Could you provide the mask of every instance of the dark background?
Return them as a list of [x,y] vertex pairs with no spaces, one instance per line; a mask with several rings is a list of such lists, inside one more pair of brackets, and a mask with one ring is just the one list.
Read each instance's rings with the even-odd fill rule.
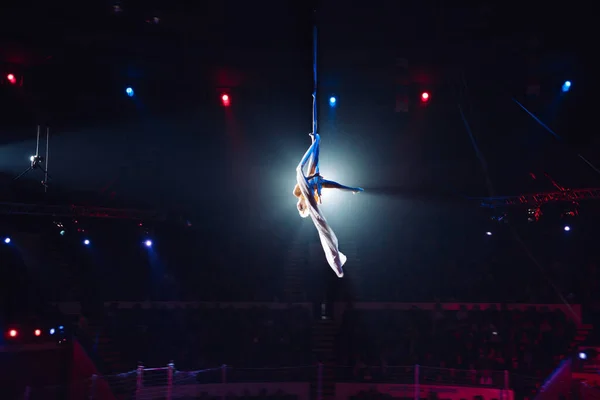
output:
[[[322,159],[324,176],[367,189],[363,196],[342,196],[325,205],[325,212],[340,239],[342,251],[359,254],[363,264],[376,272],[381,264],[404,270],[407,284],[449,263],[475,263],[492,250],[485,234],[490,218],[471,197],[505,195],[554,190],[545,172],[566,188],[598,187],[598,174],[577,157],[580,152],[595,165],[599,163],[597,136],[593,134],[591,56],[586,45],[593,28],[582,7],[535,3],[402,2],[381,0],[362,5],[338,1],[304,2],[256,2],[229,1],[214,3],[123,2],[117,14],[110,2],[14,3],[0,14],[2,71],[14,71],[23,78],[23,87],[1,86],[0,157],[3,196],[7,201],[99,204],[160,209],[192,220],[203,255],[234,274],[264,263],[276,275],[295,245],[314,255],[316,236],[310,222],[298,219],[293,199],[294,169],[310,140],[313,24],[319,26],[319,121],[323,144]],[[27,167],[37,124],[51,126],[51,192],[43,196],[37,175],[15,183],[11,178]],[[411,99],[409,113],[394,113],[398,57],[409,60],[407,90]],[[512,101],[517,98],[561,136],[558,141]],[[426,107],[419,106],[418,95],[426,89],[433,96]],[[539,97],[525,96],[530,83],[540,83]],[[574,83],[571,92],[561,96],[560,87],[567,78]],[[219,99],[225,91],[232,97],[231,107],[223,108]],[[335,111],[327,106],[330,94],[339,98]],[[481,155],[464,127],[467,120]],[[126,86],[134,87],[135,98],[125,96]],[[146,22],[159,17],[159,24]]]

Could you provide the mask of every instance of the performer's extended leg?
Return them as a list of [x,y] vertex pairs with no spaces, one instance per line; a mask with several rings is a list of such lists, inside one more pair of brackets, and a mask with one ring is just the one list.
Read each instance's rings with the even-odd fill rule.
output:
[[312,139],[311,154],[308,169],[309,169],[307,179],[315,184],[316,193],[315,194],[315,199],[320,205],[321,201],[321,189],[322,187],[319,179],[312,181],[314,177],[319,175],[319,161],[320,139],[319,135],[311,133],[310,135]]
[[357,187],[351,187],[343,185],[333,181],[329,181],[324,179],[322,181],[322,187],[325,188],[332,189],[336,189],[350,191],[356,193],[364,191],[364,189]]
[[[304,169],[307,163],[311,163],[308,168],[311,172],[315,168],[318,172],[318,149],[320,141],[319,134],[311,135],[313,142],[309,148],[306,152],[297,168],[297,169],[301,170],[304,175]],[[305,175],[305,177],[310,176],[310,172],[308,175]],[[313,162],[313,159],[316,159],[316,162]],[[313,167],[314,164],[316,167]]]

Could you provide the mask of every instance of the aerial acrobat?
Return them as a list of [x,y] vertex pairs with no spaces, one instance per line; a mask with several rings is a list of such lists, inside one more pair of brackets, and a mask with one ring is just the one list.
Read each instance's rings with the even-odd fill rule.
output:
[[[338,241],[336,236],[323,215],[318,205],[322,204],[321,197],[321,192],[323,188],[337,189],[351,191],[355,194],[363,191],[363,189],[358,187],[349,187],[332,181],[326,180],[320,175],[319,168],[319,154],[320,136],[316,133],[311,133],[312,143],[296,169],[297,183],[294,188],[293,194],[298,199],[297,208],[299,213],[302,218],[306,218],[310,216],[319,234],[320,240],[324,250],[326,258],[330,266],[339,278],[343,277],[343,267],[347,258],[338,248]],[[305,175],[304,169],[308,163],[308,175]]]

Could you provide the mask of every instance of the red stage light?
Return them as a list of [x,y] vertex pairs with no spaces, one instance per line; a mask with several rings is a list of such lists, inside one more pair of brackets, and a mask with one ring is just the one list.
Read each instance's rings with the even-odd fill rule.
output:
[[13,329],[8,332],[9,337],[14,338],[18,335],[18,331]]
[[229,95],[225,94],[224,93],[221,97],[222,102],[223,106],[227,106],[226,107],[230,105],[230,99]]
[[16,84],[17,80],[15,75],[11,73],[10,73],[8,74],[7,74],[6,78],[10,84]]
[[430,96],[428,92],[423,92],[421,95],[421,99],[423,102],[427,102],[428,101]]
[[42,333],[40,329],[36,329],[34,332],[34,335],[37,336],[41,336],[41,332]]

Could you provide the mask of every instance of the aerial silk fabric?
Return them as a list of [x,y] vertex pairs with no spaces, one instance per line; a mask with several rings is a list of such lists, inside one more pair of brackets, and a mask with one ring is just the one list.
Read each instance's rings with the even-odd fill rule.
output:
[[339,278],[343,277],[343,267],[346,262],[347,258],[338,248],[338,240],[319,207],[316,201],[308,179],[304,172],[304,167],[310,162],[308,170],[313,170],[313,164],[318,172],[318,166],[314,164],[318,163],[318,148],[320,141],[320,136],[316,133],[314,141],[305,154],[296,170],[297,174],[297,182],[302,194],[306,200],[309,214],[317,230],[328,263]]

